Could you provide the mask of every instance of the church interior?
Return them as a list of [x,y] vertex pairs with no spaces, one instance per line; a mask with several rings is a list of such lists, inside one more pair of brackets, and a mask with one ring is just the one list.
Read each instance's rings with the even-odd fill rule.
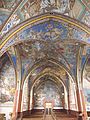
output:
[[90,120],[90,0],[0,0],[0,120]]

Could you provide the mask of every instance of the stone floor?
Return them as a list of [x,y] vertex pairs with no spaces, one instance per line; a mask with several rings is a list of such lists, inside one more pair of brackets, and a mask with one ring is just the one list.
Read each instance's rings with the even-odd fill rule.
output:
[[[22,120],[43,120],[43,118],[25,118]],[[46,120],[53,120],[51,116],[52,115],[47,115],[45,119]]]
[[[61,116],[57,117],[57,120],[77,120],[77,118],[73,117],[69,116],[71,117],[67,116],[62,116],[60,117]],[[42,118],[25,118],[22,120],[42,120]],[[46,120],[52,120],[54,119],[50,116],[52,115],[47,115],[45,119]]]
[[[77,118],[75,116],[71,115],[67,115],[66,113],[62,112],[55,112],[54,110],[54,116],[56,116],[56,120],[77,120]],[[26,117],[22,119],[25,120],[43,120],[43,112],[34,112],[36,113],[29,115],[31,116],[26,116]],[[53,120],[52,116],[47,114],[45,120]]]
[[55,113],[55,114],[57,118],[57,120],[77,120],[77,118],[76,117],[72,115],[67,115],[66,113],[60,112],[59,112]]
[[42,118],[25,118],[22,120],[42,120]]

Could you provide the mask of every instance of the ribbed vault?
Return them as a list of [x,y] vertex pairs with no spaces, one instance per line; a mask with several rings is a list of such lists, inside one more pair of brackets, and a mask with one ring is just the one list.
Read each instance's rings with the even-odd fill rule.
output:
[[[44,84],[45,80],[50,79],[58,88],[63,86],[67,92],[66,98],[67,104],[67,110],[74,109],[84,114],[85,120],[87,115],[86,110],[89,103],[90,107],[89,95],[90,73],[90,19],[90,4],[89,0],[0,0],[0,57],[0,76],[1,74],[0,80],[3,84],[3,79],[7,80],[6,79],[10,80],[8,75],[6,78],[6,71],[12,70],[11,75],[12,73],[12,81],[16,80],[16,86],[13,92],[13,96],[15,93],[15,99],[13,116],[17,117],[16,113],[26,110],[30,110],[30,96],[35,86],[36,88],[40,85]],[[9,60],[12,63],[8,63]],[[72,100],[73,97],[76,100]],[[25,101],[25,107],[23,105]],[[2,87],[0,85],[0,90]],[[85,100],[87,101],[85,104]],[[0,97],[2,102],[1,96]],[[73,106],[74,103],[74,108]]]

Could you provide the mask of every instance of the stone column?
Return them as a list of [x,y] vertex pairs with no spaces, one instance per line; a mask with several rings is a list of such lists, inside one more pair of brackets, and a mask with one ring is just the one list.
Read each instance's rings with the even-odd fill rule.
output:
[[17,102],[18,94],[18,90],[16,90],[15,93],[14,100],[14,104],[12,117],[13,120],[16,118],[16,112]]
[[21,107],[22,97],[22,92],[21,85],[22,81],[21,70],[21,61],[19,52],[18,47],[15,47],[16,61],[16,80],[17,84],[16,89],[14,101],[14,106],[13,111],[12,120],[16,120],[21,111]]
[[64,100],[65,102],[64,107],[67,111],[68,109],[68,94],[64,86]]
[[21,112],[21,108],[22,96],[22,90],[16,90],[14,102],[14,106],[13,111],[12,120],[16,120],[18,116],[18,114],[19,116]]
[[17,113],[21,112],[21,108],[22,96],[22,90],[20,90],[18,91],[18,95],[17,108]]
[[68,92],[68,114],[70,114],[70,97]]
[[83,46],[80,46],[78,51],[77,58],[77,79],[76,77],[77,83],[77,90],[76,88],[77,98],[78,108],[79,116],[82,120],[86,120],[87,118],[87,113],[86,109],[85,104],[84,96],[82,88],[81,75],[81,63],[83,48]]
[[34,97],[34,87],[32,90],[32,109],[34,109],[34,102],[35,104]]
[[70,114],[70,82],[69,80],[68,85],[69,88],[67,88],[68,90],[68,97],[67,95],[68,99],[68,114]]
[[30,110],[32,110],[34,105],[32,104],[34,104],[33,97],[33,87],[30,92]]
[[28,79],[28,110],[30,113],[30,79]]

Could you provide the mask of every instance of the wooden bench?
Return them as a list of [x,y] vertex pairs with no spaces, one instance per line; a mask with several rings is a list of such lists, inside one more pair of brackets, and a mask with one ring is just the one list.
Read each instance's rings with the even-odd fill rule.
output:
[[0,113],[0,120],[6,120],[5,116],[6,115],[2,113],[1,115]]

